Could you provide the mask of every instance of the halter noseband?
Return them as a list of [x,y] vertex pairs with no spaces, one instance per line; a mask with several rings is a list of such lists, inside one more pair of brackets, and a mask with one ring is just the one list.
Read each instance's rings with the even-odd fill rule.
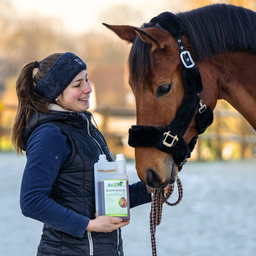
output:
[[[199,68],[193,64],[194,62],[189,52],[185,50],[185,48],[181,36],[186,30],[180,18],[174,14],[169,12],[164,12],[151,20],[149,24],[158,28],[167,30],[176,40],[180,51],[180,58],[184,66],[184,69],[182,74],[185,93],[184,98],[173,121],[166,127],[145,126],[137,125],[133,125],[129,130],[129,137],[128,144],[133,147],[154,147],[162,151],[173,155],[174,163],[178,165],[180,170],[190,156],[193,149],[196,143],[198,136],[196,136],[187,144],[183,138],[183,137],[195,115],[196,121],[196,127],[199,134],[203,133],[207,127],[211,125],[213,121],[213,113],[211,108],[204,105],[198,94],[203,90]],[[197,109],[198,109],[198,113],[196,114]]]

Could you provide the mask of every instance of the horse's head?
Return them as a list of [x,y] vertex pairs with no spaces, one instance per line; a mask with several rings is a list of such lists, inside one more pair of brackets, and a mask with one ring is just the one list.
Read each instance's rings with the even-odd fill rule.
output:
[[[196,95],[201,92],[203,88],[198,88],[192,84],[197,90],[193,99],[188,97],[186,101],[191,101],[183,103],[187,94],[184,84],[184,79],[189,80],[198,80],[198,78],[193,79],[193,71],[192,75],[188,75],[190,71],[184,74],[184,66],[181,60],[179,45],[176,40],[167,30],[163,29],[159,25],[153,27],[148,24],[144,24],[143,28],[136,28],[129,26],[115,26],[103,24],[116,33],[120,38],[133,44],[129,57],[129,83],[135,96],[136,102],[137,125],[130,130],[129,144],[135,147],[135,152],[136,168],[140,179],[152,187],[161,188],[176,181],[179,169],[182,165],[186,158],[190,157],[190,152],[194,146],[196,136],[198,132],[195,115],[198,110],[200,98]],[[190,48],[186,37],[182,36],[183,47],[189,50]],[[170,132],[170,123],[174,124]],[[180,110],[181,104],[184,107]],[[178,119],[177,112],[180,112]],[[174,145],[179,147],[174,149]],[[193,89],[190,88],[188,93]],[[175,130],[174,134],[171,132]]]

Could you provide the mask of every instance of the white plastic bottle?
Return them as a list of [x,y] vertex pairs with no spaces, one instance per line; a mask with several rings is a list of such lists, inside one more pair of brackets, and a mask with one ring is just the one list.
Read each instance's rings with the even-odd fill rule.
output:
[[105,155],[100,155],[99,160],[94,166],[95,188],[95,196],[96,212],[96,216],[105,215],[116,217],[121,217],[124,221],[128,221],[130,218],[130,209],[129,192],[129,188],[128,177],[126,173],[126,161],[123,154],[118,154],[115,162],[108,162]]

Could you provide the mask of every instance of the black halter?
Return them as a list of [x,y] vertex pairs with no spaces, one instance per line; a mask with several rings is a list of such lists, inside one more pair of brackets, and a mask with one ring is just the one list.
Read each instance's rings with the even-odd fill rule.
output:
[[154,147],[162,151],[173,155],[174,163],[178,165],[180,170],[190,156],[193,149],[196,143],[198,136],[194,136],[188,145],[183,138],[183,137],[196,113],[199,106],[199,109],[196,117],[196,127],[199,134],[203,133],[206,129],[213,121],[213,113],[211,108],[204,105],[198,95],[203,89],[199,68],[195,66],[190,54],[185,48],[181,36],[185,32],[185,28],[179,17],[174,14],[169,12],[165,12],[152,19],[149,24],[158,28],[167,30],[175,39],[179,47],[180,55],[181,60],[184,66],[183,74],[183,80],[185,95],[183,100],[174,119],[169,126],[165,127],[146,126],[136,125],[132,126],[129,130],[129,137],[128,144],[133,147]]

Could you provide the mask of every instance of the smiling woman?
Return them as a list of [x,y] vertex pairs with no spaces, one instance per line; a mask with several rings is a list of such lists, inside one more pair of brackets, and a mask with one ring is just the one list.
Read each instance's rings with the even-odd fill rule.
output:
[[[35,219],[44,223],[43,235],[38,248],[37,256],[56,255],[82,256],[93,255],[104,255],[108,256],[123,255],[122,241],[120,228],[130,223],[117,217],[103,216],[95,217],[94,165],[98,160],[100,154],[105,154],[108,161],[114,161],[104,138],[98,129],[91,122],[91,113],[87,111],[89,107],[89,100],[92,90],[86,70],[87,66],[79,57],[69,51],[63,54],[53,54],[38,62],[30,62],[22,69],[18,78],[16,87],[18,98],[18,108],[12,133],[12,140],[17,152],[22,154],[22,150],[26,151],[27,161],[22,180],[20,199],[21,208],[23,215]],[[140,181],[129,186],[130,207],[134,207],[151,201],[150,193],[145,184]]]
[[82,70],[67,87],[59,97],[55,99],[58,104],[59,105],[68,110],[72,110],[77,112],[81,112],[87,110],[89,107],[89,102],[90,94],[92,90],[90,83],[88,79],[88,75],[85,70]]

